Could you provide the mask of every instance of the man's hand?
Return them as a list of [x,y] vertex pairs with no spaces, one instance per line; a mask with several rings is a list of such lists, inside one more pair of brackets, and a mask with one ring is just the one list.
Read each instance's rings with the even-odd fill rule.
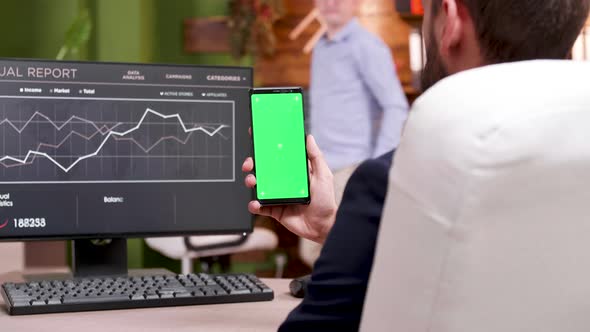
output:
[[[278,221],[291,231],[297,235],[319,243],[323,243],[334,223],[337,209],[335,198],[333,183],[333,176],[322,154],[313,137],[310,134],[307,138],[307,149],[310,166],[310,189],[311,201],[309,205],[294,205],[262,207],[258,201],[251,201],[248,206],[250,213],[271,217]],[[254,163],[253,159],[249,157],[245,161],[242,167],[243,172],[247,173],[252,171],[254,167]],[[252,188],[256,185],[256,178],[252,173],[246,176],[245,183],[247,187]]]

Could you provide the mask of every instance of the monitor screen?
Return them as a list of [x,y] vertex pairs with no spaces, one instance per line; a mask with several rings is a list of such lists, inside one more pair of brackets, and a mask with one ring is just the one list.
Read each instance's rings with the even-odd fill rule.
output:
[[242,183],[238,168],[251,150],[248,128],[250,124],[248,101],[253,71],[247,68],[107,63],[61,62],[0,59],[0,240],[51,238],[96,238],[249,232],[252,228],[252,217],[247,211],[247,204],[252,193]]

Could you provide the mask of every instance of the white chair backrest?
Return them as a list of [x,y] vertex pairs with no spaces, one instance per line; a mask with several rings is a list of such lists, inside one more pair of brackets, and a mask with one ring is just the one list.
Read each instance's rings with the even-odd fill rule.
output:
[[443,80],[417,100],[410,114],[390,175],[388,191],[361,327],[363,331],[440,332],[590,332],[590,64],[567,61],[532,61],[490,66],[461,73]]

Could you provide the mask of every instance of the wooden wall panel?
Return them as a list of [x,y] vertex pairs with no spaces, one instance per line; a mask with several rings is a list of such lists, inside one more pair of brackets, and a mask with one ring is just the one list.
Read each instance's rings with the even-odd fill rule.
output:
[[291,41],[289,38],[289,34],[297,25],[314,7],[313,0],[285,0],[286,12],[286,16],[284,17],[275,24],[275,31],[277,39],[277,51],[275,55],[268,58],[262,57],[257,59],[255,67],[255,80],[257,85],[266,86],[294,86],[292,85],[307,87],[309,84],[309,76],[310,56],[302,53],[302,51],[307,41],[312,37],[314,33],[319,27],[318,23],[313,24],[301,34],[297,40]]
[[2,257],[0,260],[0,274],[17,271],[22,271],[24,267],[24,244],[21,242],[14,243],[0,243],[0,252],[2,252]]
[[25,245],[25,264],[26,268],[53,267],[63,267],[67,266],[66,247],[66,243],[63,241],[40,241],[38,242],[27,242]]
[[186,19],[183,26],[184,32],[184,51],[188,53],[203,53],[207,52],[216,53],[228,53],[231,51],[230,46],[230,32],[227,21],[227,17],[214,17],[210,18],[196,18]]

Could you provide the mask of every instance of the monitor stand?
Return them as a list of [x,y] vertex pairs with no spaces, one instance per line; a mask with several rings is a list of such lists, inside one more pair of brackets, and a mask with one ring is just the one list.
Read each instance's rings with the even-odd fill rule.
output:
[[76,240],[72,241],[72,273],[74,277],[102,276],[127,275],[128,271],[127,266],[127,239],[120,238],[114,239],[92,240]]
[[59,280],[69,279],[73,278],[115,276],[173,275],[173,273],[165,269],[146,269],[128,270],[127,265],[127,239],[121,238],[114,239],[92,240],[89,239],[72,241],[72,261],[71,272],[39,273],[34,272],[30,274],[28,273],[23,274],[24,281]]

